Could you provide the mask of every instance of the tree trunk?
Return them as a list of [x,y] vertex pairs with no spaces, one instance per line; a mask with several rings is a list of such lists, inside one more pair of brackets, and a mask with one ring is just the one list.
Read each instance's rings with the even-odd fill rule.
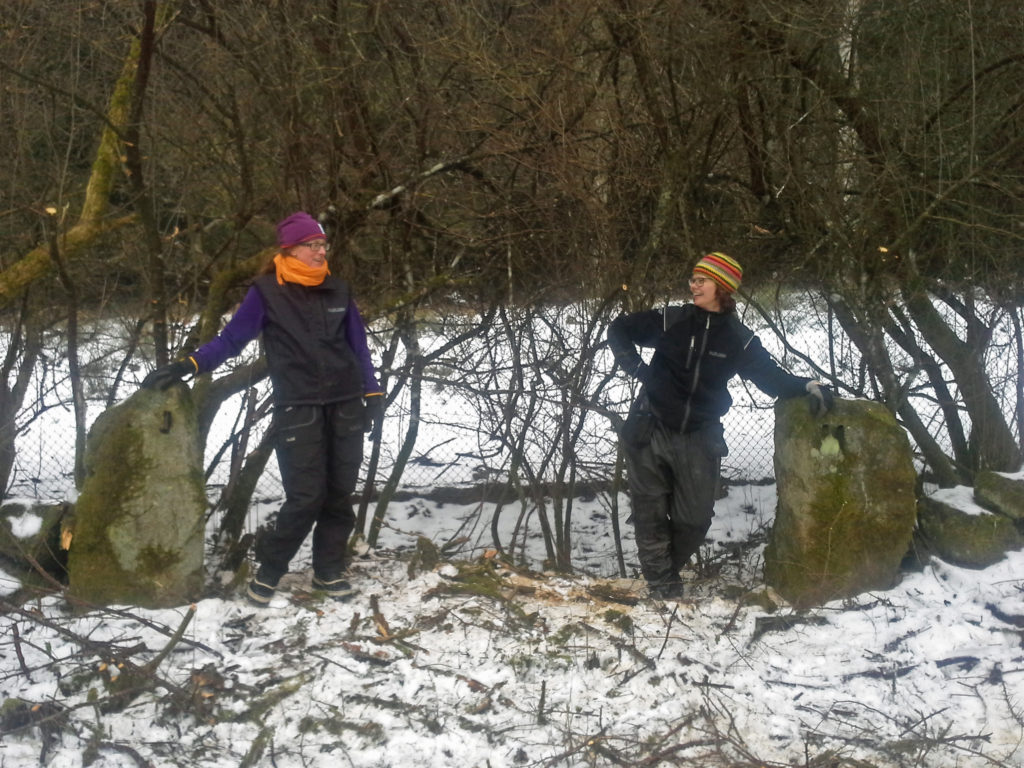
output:
[[156,3],[151,0],[143,2],[143,23],[139,39],[139,53],[129,118],[124,128],[124,160],[134,197],[134,206],[139,211],[147,260],[146,278],[149,288],[149,304],[151,312],[156,366],[166,365],[169,360],[167,325],[167,304],[162,242],[158,226],[153,192],[148,187],[145,180],[141,131],[146,90],[154,54],[156,14]]
[[[120,166],[120,133],[130,113],[140,48],[137,38],[132,44],[110,99],[106,115],[106,124],[93,162],[78,221],[61,236],[62,255],[69,261],[94,242],[100,235],[134,220],[131,216],[108,222],[105,217],[109,209],[109,198],[116,181],[116,172]],[[5,306],[35,281],[48,274],[54,266],[48,243],[35,248],[20,260],[0,272],[0,306]]]
[[841,326],[863,355],[873,375],[880,379],[885,405],[893,412],[900,414],[903,423],[914,439],[941,486],[950,487],[957,485],[961,479],[953,464],[927,429],[907,399],[905,391],[899,382],[891,359],[885,347],[882,328],[871,319],[885,312],[884,308],[879,308],[873,312],[865,311],[856,314],[844,300],[831,300],[830,304]]
[[34,368],[42,349],[42,337],[27,296],[22,301],[17,324],[10,332],[8,349],[2,363],[0,383],[0,497],[6,497],[16,460],[15,445],[17,434],[17,415],[20,410],[29,386]]
[[268,429],[255,449],[245,457],[244,463],[234,480],[224,492],[221,502],[224,512],[220,525],[218,544],[224,554],[225,560],[231,559],[234,547],[241,538],[247,516],[252,504],[252,497],[257,484],[273,451],[273,429]]
[[1017,358],[1017,374],[1015,390],[1015,397],[1017,420],[1017,430],[1020,448],[1024,453],[1024,335],[1022,331],[1019,310],[1013,309],[1009,312],[1014,330],[1014,339]]
[[60,279],[67,295],[67,331],[66,338],[69,380],[71,387],[75,429],[75,447],[73,472],[75,487],[80,490],[85,479],[85,469],[84,460],[86,437],[87,408],[81,375],[79,356],[78,331],[79,297],[77,287],[62,256],[55,230],[50,237],[51,258],[57,266]]
[[904,296],[909,313],[926,341],[949,368],[959,388],[972,425],[971,441],[975,450],[973,470],[985,469],[1004,472],[1016,472],[1021,466],[1021,451],[1013,436],[998,402],[993,395],[985,372],[982,366],[982,350],[959,339],[935,308],[929,296],[921,290],[904,290]]
[[[381,435],[379,431],[371,437],[371,452],[367,467],[367,474],[361,496],[356,518],[355,531],[360,534],[365,532],[369,505],[375,489],[375,482],[379,465],[381,452]],[[382,358],[381,369],[384,373],[380,375],[378,382],[384,391],[388,392],[389,380],[389,372],[392,368],[402,336],[400,329],[396,327],[393,331],[389,345]],[[401,380],[393,387],[392,396],[397,395],[408,380]]]
[[417,358],[413,365],[409,380],[410,403],[409,426],[387,481],[381,490],[367,536],[367,542],[371,547],[376,545],[387,508],[394,495],[416,443],[420,422],[422,379],[422,365],[418,358],[418,342],[408,352]]

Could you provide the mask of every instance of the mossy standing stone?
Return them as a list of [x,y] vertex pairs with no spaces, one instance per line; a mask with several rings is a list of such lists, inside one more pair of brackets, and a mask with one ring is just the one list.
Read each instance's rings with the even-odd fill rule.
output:
[[804,398],[778,401],[775,410],[775,467],[778,495],[776,517],[765,552],[765,581],[796,607],[808,607],[878,589],[890,588],[897,579],[901,562],[910,545],[916,516],[915,475],[908,437],[889,411],[877,403],[861,400],[837,400],[833,411],[820,418],[813,417]]
[[176,384],[164,391],[140,390],[123,403],[102,413],[89,432],[85,459],[86,479],[78,500],[69,555],[70,593],[89,603],[138,605],[144,607],[172,607],[199,599],[203,581],[204,514],[206,506],[196,413],[188,387]]

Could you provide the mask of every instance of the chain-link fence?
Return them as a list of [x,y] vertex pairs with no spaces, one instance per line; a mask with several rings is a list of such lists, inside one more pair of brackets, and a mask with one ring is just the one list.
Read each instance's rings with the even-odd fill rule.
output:
[[[636,385],[617,373],[603,341],[603,327],[576,338],[551,337],[549,322],[543,324],[549,337],[539,342],[536,317],[518,318],[517,334],[510,334],[511,323],[492,327],[423,364],[408,359],[395,361],[382,377],[391,395],[380,444],[368,443],[361,486],[365,486],[371,462],[376,469],[372,485],[378,486],[394,474],[400,448],[405,445],[415,424],[415,444],[395,479],[400,494],[427,493],[437,488],[507,483],[510,472],[548,482],[569,464],[578,484],[605,485],[615,473],[617,453],[614,420],[625,416]],[[22,414],[14,466],[7,496],[40,500],[67,500],[76,497],[74,478],[75,434],[72,406],[55,356],[38,381],[36,403]],[[207,478],[210,501],[215,504],[269,428],[269,384],[264,380],[225,402],[211,427],[206,446]],[[730,482],[760,481],[772,477],[772,400],[737,379],[730,388],[735,404],[724,420],[730,453],[723,463],[723,477]],[[275,459],[271,456],[255,488],[254,499],[270,503],[283,496]],[[433,335],[422,334],[420,354],[429,359],[430,349],[476,321],[466,317],[453,329],[451,322],[437,323]],[[89,392],[106,394],[99,380],[109,375],[94,365]],[[106,403],[93,399],[89,406],[90,419],[101,413]],[[243,366],[252,357],[235,362]],[[122,388],[130,394],[133,383]]]
[[[368,442],[356,501],[362,529],[370,546],[397,548],[414,546],[418,535],[438,536],[452,554],[501,546],[527,561],[551,561],[600,573],[629,573],[636,565],[625,560],[617,526],[629,518],[617,430],[637,392],[637,383],[616,369],[606,342],[608,309],[580,304],[543,308],[499,308],[484,316],[455,310],[378,324],[371,331],[373,354],[388,401],[382,435]],[[284,496],[268,436],[271,418],[269,382],[257,380],[222,404],[205,438],[211,540],[240,543],[279,509]],[[16,457],[6,496],[43,501],[74,499],[75,419],[67,371],[66,334],[50,334],[17,419]],[[805,300],[758,324],[756,316],[741,316],[785,369],[842,384],[839,393],[870,397],[879,391],[855,346],[831,321],[827,309]],[[774,476],[774,400],[738,378],[729,384],[733,405],[723,420],[729,455],[723,460],[722,475],[758,527],[768,523],[774,501],[772,488],[757,487]],[[133,391],[152,365],[126,346],[116,324],[109,323],[82,341],[82,372],[90,419]],[[1021,348],[1005,319],[985,349],[985,367],[999,402],[1019,435],[1018,388]],[[906,392],[932,438],[944,452],[950,445],[944,415],[909,355],[893,349],[894,360],[906,374]],[[250,370],[260,351],[256,344],[215,374],[219,377]],[[184,323],[174,332],[182,338],[188,329]]]
[[[367,441],[357,501],[367,534],[378,524],[409,526],[412,505],[424,509],[440,498],[471,500],[477,513],[464,513],[481,530],[498,497],[511,490],[519,500],[522,516],[572,498],[595,497],[610,510],[606,520],[618,519],[623,469],[616,431],[637,392],[637,383],[617,370],[606,342],[608,312],[582,304],[554,308],[500,309],[485,317],[456,311],[373,328],[371,335],[373,353],[388,400],[385,422],[379,438]],[[272,422],[269,381],[256,381],[221,404],[206,437],[206,478],[212,525],[223,531],[221,521],[245,519],[231,530],[252,532],[279,508],[284,496],[275,459],[264,440]],[[48,342],[18,421],[15,461],[6,496],[41,501],[74,500],[75,421],[66,366],[64,337],[56,331]],[[731,486],[759,484],[774,477],[774,400],[741,379],[730,383],[733,405],[723,420],[729,452],[723,463],[722,477]],[[83,346],[83,375],[90,419],[132,392],[152,365],[125,353],[116,330],[93,334]],[[814,375],[807,362],[831,355],[848,370],[857,370],[859,362],[848,343],[804,311],[786,328],[786,341],[745,317],[780,364],[799,375]],[[219,377],[247,370],[261,352],[256,344],[215,374]],[[113,380],[120,369],[123,383],[112,396]],[[477,533],[474,546],[486,546],[487,534]],[[251,494],[243,479],[254,476],[259,475]]]

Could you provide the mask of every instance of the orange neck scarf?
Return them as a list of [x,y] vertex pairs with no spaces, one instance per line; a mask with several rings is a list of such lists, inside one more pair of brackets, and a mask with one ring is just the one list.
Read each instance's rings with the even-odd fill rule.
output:
[[320,267],[310,267],[294,257],[278,253],[274,258],[277,282],[282,285],[286,282],[295,283],[306,286],[320,285],[329,273],[326,262]]

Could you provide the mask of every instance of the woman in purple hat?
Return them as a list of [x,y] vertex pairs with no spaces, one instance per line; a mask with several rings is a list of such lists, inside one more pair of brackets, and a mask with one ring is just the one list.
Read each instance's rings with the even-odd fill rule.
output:
[[362,460],[363,437],[383,416],[384,397],[373,369],[364,325],[347,282],[329,273],[327,262],[328,243],[322,226],[306,212],[296,212],[276,225],[279,251],[264,274],[256,278],[236,313],[218,336],[183,359],[149,373],[141,386],[163,389],[187,376],[211,372],[262,333],[273,391],[275,447],[286,498],[274,522],[256,542],[257,572],[247,585],[247,598],[261,606],[269,603],[290,562],[312,528],[313,532],[313,587],[341,599],[354,591],[344,576],[347,544],[356,520],[351,501]]

